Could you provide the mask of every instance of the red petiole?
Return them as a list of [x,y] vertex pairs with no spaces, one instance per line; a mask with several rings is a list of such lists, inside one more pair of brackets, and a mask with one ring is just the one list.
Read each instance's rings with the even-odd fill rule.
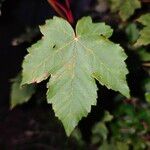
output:
[[67,20],[72,24],[74,21],[74,20],[71,9],[70,8],[71,0],[65,0],[65,4],[61,4],[61,3],[57,1],[59,0],[48,0],[49,3],[60,16]]

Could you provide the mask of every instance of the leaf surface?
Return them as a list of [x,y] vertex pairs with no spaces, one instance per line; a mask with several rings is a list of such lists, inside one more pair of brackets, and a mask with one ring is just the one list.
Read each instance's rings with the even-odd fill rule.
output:
[[106,86],[110,89],[120,92],[127,97],[129,97],[129,90],[126,81],[126,75],[128,71],[124,62],[127,57],[123,50],[119,45],[115,44],[108,39],[112,34],[112,29],[108,26],[103,23],[92,23],[91,17],[85,17],[78,21],[75,32],[68,22],[58,17],[54,17],[54,18],[47,21],[45,25],[40,27],[41,31],[44,36],[39,42],[35,44],[29,49],[29,53],[26,57],[23,64],[23,79],[22,84],[27,84],[35,82],[40,82],[45,79],[51,76],[50,80],[47,86],[48,89],[47,94],[47,101],[52,104],[55,114],[62,122],[65,128],[67,135],[69,135],[77,125],[79,121],[82,117],[86,117],[90,111],[92,105],[96,105],[97,91],[97,87],[95,81],[96,78],[101,84]]

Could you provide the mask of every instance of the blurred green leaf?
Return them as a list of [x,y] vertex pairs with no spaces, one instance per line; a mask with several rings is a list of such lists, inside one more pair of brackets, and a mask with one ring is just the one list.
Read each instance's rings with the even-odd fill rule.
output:
[[116,150],[116,148],[114,144],[109,144],[111,143],[104,142],[99,148],[98,150]]
[[100,146],[99,150],[129,150],[129,148],[128,144],[121,142],[116,141],[112,141],[111,143],[104,142],[102,146]]
[[146,26],[150,26],[150,13],[147,13],[143,15],[138,19],[137,20],[137,21]]
[[104,114],[103,120],[101,121],[106,122],[108,122],[112,120],[113,118],[113,116],[107,111],[105,111]]
[[129,146],[125,143],[121,142],[117,142],[117,150],[128,150],[129,148]]
[[135,10],[141,7],[141,4],[139,0],[110,0],[111,6],[112,13],[113,12],[118,12],[119,10],[119,14],[122,20],[125,21],[131,16],[133,15]]
[[150,102],[150,78],[146,78],[143,82],[143,89],[145,93],[145,99],[149,104]]
[[11,108],[15,107],[16,105],[21,104],[28,101],[35,92],[35,86],[33,84],[29,85],[25,85],[21,87],[21,82],[22,78],[20,73],[16,78],[12,80],[13,83],[11,89]]
[[144,83],[143,81],[145,91],[149,91],[150,93],[150,78],[145,78]]
[[142,48],[138,50],[137,51],[138,55],[139,55],[141,60],[144,61],[150,61],[150,52],[147,52],[149,51],[145,49],[147,48]]
[[110,122],[113,118],[113,116],[107,111],[105,111],[104,114],[103,118],[97,123],[96,123],[92,129],[92,143],[95,144],[99,142],[103,142],[107,139],[108,131],[107,127],[106,126],[105,122]]
[[94,144],[98,142],[99,141],[103,141],[107,139],[108,131],[107,127],[106,126],[103,122],[100,122],[98,123],[93,127],[92,132],[93,135],[92,140],[93,145]]
[[139,31],[136,24],[134,23],[129,24],[126,28],[125,31],[127,35],[127,37],[130,43],[133,43],[138,39],[139,35]]
[[150,92],[146,92],[145,94],[145,98],[148,103],[150,103]]
[[80,148],[84,147],[85,143],[82,136],[81,132],[77,127],[72,133],[70,138],[71,138],[75,139],[78,144],[78,146],[82,147]]
[[140,32],[140,36],[135,45],[136,46],[140,46],[145,45],[143,46],[150,44],[150,13],[148,13],[143,15],[137,20],[137,21],[143,25],[144,25],[144,27]]

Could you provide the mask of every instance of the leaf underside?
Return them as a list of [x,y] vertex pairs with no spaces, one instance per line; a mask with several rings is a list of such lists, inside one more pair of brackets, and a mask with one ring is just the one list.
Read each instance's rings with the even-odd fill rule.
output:
[[118,91],[127,97],[129,97],[129,90],[126,81],[126,75],[128,71],[124,62],[127,57],[122,48],[117,44],[115,44],[108,39],[112,34],[112,29],[108,26],[103,23],[92,23],[91,17],[85,17],[78,21],[75,32],[69,23],[63,19],[55,17],[47,21],[45,25],[41,26],[40,29],[43,35],[44,35],[42,39],[28,49],[29,54],[25,58],[23,65],[23,77],[22,84],[28,84],[36,82],[38,83],[46,79],[50,76],[51,77],[47,85],[48,90],[47,93],[47,101],[52,104],[55,114],[62,122],[66,131],[68,137],[77,125],[79,121],[82,117],[86,117],[90,111],[92,105],[96,105],[97,91],[97,87],[95,82],[95,78],[103,85],[107,86],[108,88],[113,90]]

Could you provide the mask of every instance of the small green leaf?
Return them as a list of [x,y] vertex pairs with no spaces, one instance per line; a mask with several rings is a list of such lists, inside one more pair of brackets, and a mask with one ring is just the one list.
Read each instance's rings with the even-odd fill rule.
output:
[[143,89],[145,92],[145,98],[148,103],[150,103],[150,78],[146,78],[143,83]]
[[150,26],[149,22],[150,24],[150,13],[148,13],[141,16],[141,17],[137,19],[138,22],[146,26]]
[[41,40],[28,49],[29,53],[25,58],[23,65],[23,77],[22,84],[27,84],[36,82],[38,83],[47,78],[51,75],[50,81],[47,86],[48,89],[47,94],[47,101],[52,104],[55,114],[62,122],[65,128],[67,135],[70,135],[73,130],[81,119],[82,117],[86,117],[90,111],[92,105],[96,105],[97,91],[97,87],[95,81],[96,78],[101,84],[106,86],[110,89],[120,92],[127,97],[129,97],[129,89],[127,85],[126,79],[126,75],[128,72],[124,61],[127,57],[122,48],[117,44],[115,44],[108,39],[112,34],[112,29],[108,26],[103,23],[92,23],[92,19],[89,17],[85,17],[78,21],[75,32],[68,22],[63,19],[55,17],[47,21],[45,25],[40,27],[41,31],[44,36]]
[[105,122],[110,122],[113,118],[113,116],[107,111],[105,111],[104,116],[102,121]]
[[123,20],[124,21],[128,19],[129,17],[133,15],[135,10],[141,7],[140,1],[138,0],[123,0],[121,4],[121,5],[120,9],[119,14]]
[[115,143],[108,143],[106,140],[99,148],[98,150],[117,150],[116,145]]
[[150,44],[150,26],[146,27],[144,27],[143,30],[140,31],[140,36],[135,45],[136,46],[146,45]]
[[145,98],[148,103],[150,103],[150,92],[146,92],[145,94]]
[[129,150],[129,146],[125,143],[121,142],[117,142],[116,146],[117,144],[117,150]]
[[85,145],[85,141],[83,139],[81,131],[77,128],[72,132],[72,133],[70,138],[74,140],[76,140],[76,142],[77,142],[79,147],[81,147],[78,149],[83,149],[83,148]]
[[141,49],[137,50],[137,52],[140,57],[142,61],[150,61],[150,52],[144,48],[139,48]]
[[132,23],[128,25],[125,31],[126,31],[127,37],[130,43],[132,43],[136,42],[139,36],[139,31],[136,24],[134,23]]
[[143,46],[150,44],[150,13],[148,13],[146,14],[141,16],[137,21],[141,23],[141,24],[145,26],[140,32],[140,36],[135,45],[136,46],[140,46],[145,45]]
[[35,91],[35,86],[33,85],[23,85],[25,86],[21,87],[21,82],[22,78],[20,73],[16,78],[12,80],[13,82],[11,89],[11,108],[15,107],[16,105],[21,104],[28,101],[34,93]]
[[111,8],[112,12],[116,12],[119,11],[119,14],[122,20],[125,21],[131,16],[133,15],[135,10],[141,7],[141,4],[139,0],[110,0],[111,2]]
[[107,138],[108,130],[106,126],[103,122],[100,122],[98,123],[94,126],[92,130],[93,138],[93,144],[95,144],[94,138],[95,139],[94,137],[97,136],[99,136],[100,139],[100,137],[104,140],[108,139]]

